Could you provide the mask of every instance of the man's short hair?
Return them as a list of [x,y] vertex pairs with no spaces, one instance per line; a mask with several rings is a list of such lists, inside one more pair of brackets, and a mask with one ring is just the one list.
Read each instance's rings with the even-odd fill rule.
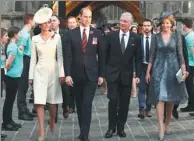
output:
[[81,9],[79,15],[82,16],[82,15],[84,11],[84,10],[88,10],[92,12],[90,8],[89,7],[85,7]]
[[59,17],[57,15],[53,14],[52,17],[56,17],[59,21]]
[[125,12],[121,14],[121,18],[122,16],[126,16],[129,17],[131,23],[132,22],[134,21],[133,16],[132,14],[128,12]]
[[77,18],[73,16],[69,16],[67,19],[67,21],[70,19],[75,19]]
[[142,25],[144,22],[150,22],[153,27],[153,22],[149,19],[145,19],[147,18],[143,19]]
[[26,13],[24,16],[24,24],[28,24],[30,20],[33,20],[34,16],[34,14],[30,13]]
[[182,20],[181,19],[182,24],[186,25],[188,29],[189,28],[192,28],[193,26],[193,21],[190,19],[186,18]]

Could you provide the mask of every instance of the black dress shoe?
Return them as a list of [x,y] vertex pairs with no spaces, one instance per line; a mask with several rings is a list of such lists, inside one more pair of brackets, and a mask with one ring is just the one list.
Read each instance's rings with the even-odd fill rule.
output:
[[63,111],[63,116],[66,120],[69,116],[69,112],[68,111],[66,112]]
[[33,113],[28,110],[26,110],[26,114],[31,117],[32,117],[32,118],[37,116],[37,113]]
[[7,135],[2,133],[1,134],[1,139],[3,139],[7,138]]
[[84,141],[89,141],[88,137],[81,137],[81,139],[79,140]]
[[2,130],[7,131],[18,131],[20,129],[18,127],[11,125],[13,124],[8,124],[6,125],[2,125]]
[[105,134],[105,138],[111,138],[116,131],[115,129],[109,129]]
[[178,119],[179,117],[178,111],[177,110],[173,110],[172,114],[175,119]]
[[140,113],[138,115],[139,118],[144,119],[145,117],[145,112],[144,111],[140,111]]
[[9,123],[18,128],[22,128],[22,125],[20,124],[18,124],[13,121],[10,122],[12,123]]
[[122,130],[123,131],[118,131],[117,134],[119,137],[126,137],[126,133]]
[[25,113],[23,114],[19,114],[18,119],[20,120],[33,121],[33,117],[30,116]]
[[190,116],[194,116],[194,113],[189,113]]
[[190,112],[194,111],[194,109],[187,106],[188,107],[182,108],[179,109],[183,112]]

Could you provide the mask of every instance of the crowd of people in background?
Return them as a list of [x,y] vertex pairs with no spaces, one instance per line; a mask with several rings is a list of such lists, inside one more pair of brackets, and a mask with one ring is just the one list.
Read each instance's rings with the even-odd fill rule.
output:
[[[134,23],[133,16],[127,12],[122,13],[120,19],[120,23],[99,25],[92,23],[92,11],[86,7],[80,10],[79,21],[73,16],[67,17],[66,24],[67,28],[61,28],[62,23],[57,15],[53,15],[51,8],[42,8],[34,14],[26,14],[24,17],[24,24],[23,28],[11,27],[9,29],[1,28],[0,44],[1,48],[1,97],[3,97],[3,88],[5,84],[5,98],[2,116],[2,130],[7,131],[17,131],[23,126],[14,121],[12,116],[14,101],[17,97],[18,119],[21,120],[32,121],[37,116],[39,123],[39,134],[38,141],[44,141],[45,136],[44,129],[44,111],[48,108],[50,115],[49,123],[51,134],[55,132],[55,125],[58,121],[58,105],[62,103],[63,115],[65,119],[69,117],[69,114],[77,112],[80,131],[78,138],[82,141],[89,141],[89,134],[91,118],[92,103],[97,86],[103,86],[104,90],[103,94],[109,99],[108,106],[108,129],[105,134],[105,138],[112,138],[114,133],[121,137],[127,137],[124,128],[127,120],[130,101],[131,97],[138,97],[139,111],[137,117],[143,120],[145,117],[151,118],[152,114],[151,110],[153,105],[155,106],[159,125],[159,131],[158,140],[163,141],[164,137],[173,133],[170,127],[171,114],[174,118],[178,119],[179,115],[177,110],[179,105],[188,101],[188,106],[180,109],[183,112],[190,112],[194,111],[194,80],[194,42],[193,21],[188,18],[181,20],[183,28],[184,36],[176,30],[177,21],[174,16],[177,12],[163,12],[160,17],[152,20],[146,18],[139,24]],[[33,86],[32,96],[34,105],[32,110],[29,109],[26,99],[29,85]],[[177,72],[181,70],[181,82],[177,82]],[[2,141],[7,135],[1,134]],[[194,113],[190,113],[189,116],[194,116]]]

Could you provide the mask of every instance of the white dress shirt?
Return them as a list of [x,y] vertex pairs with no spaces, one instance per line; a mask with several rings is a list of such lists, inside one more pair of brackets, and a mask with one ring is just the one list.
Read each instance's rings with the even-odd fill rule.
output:
[[147,41],[146,37],[148,37],[149,47],[150,50],[151,42],[151,33],[149,36],[143,35],[143,41],[144,41],[143,45],[144,53],[143,62],[144,64],[148,64],[148,62],[146,60],[146,39]]
[[124,36],[125,46],[125,50],[126,48],[128,43],[129,37],[129,31],[125,33],[121,30],[120,30],[119,34],[120,42],[121,44],[121,41],[123,34],[127,34]]
[[83,34],[84,29],[86,29],[86,30],[85,33],[86,31],[87,41],[88,41],[89,36],[90,26],[86,27],[80,26],[81,39]]
[[52,32],[57,33],[55,34],[59,34],[59,28],[55,31],[52,30]]

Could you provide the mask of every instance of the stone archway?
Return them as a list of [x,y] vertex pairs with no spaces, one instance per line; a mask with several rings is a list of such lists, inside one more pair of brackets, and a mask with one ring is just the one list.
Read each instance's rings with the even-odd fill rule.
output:
[[[66,1],[65,6],[64,4],[66,11],[66,16],[70,16],[71,15],[76,16],[78,15],[81,8],[88,6],[90,7],[92,11],[95,10],[100,9],[107,6],[112,4],[117,6],[126,11],[131,13],[134,17],[134,18],[139,24],[142,20],[142,18],[140,12],[139,3],[140,5],[139,1],[72,1]],[[53,7],[54,12],[56,13],[56,7]]]

